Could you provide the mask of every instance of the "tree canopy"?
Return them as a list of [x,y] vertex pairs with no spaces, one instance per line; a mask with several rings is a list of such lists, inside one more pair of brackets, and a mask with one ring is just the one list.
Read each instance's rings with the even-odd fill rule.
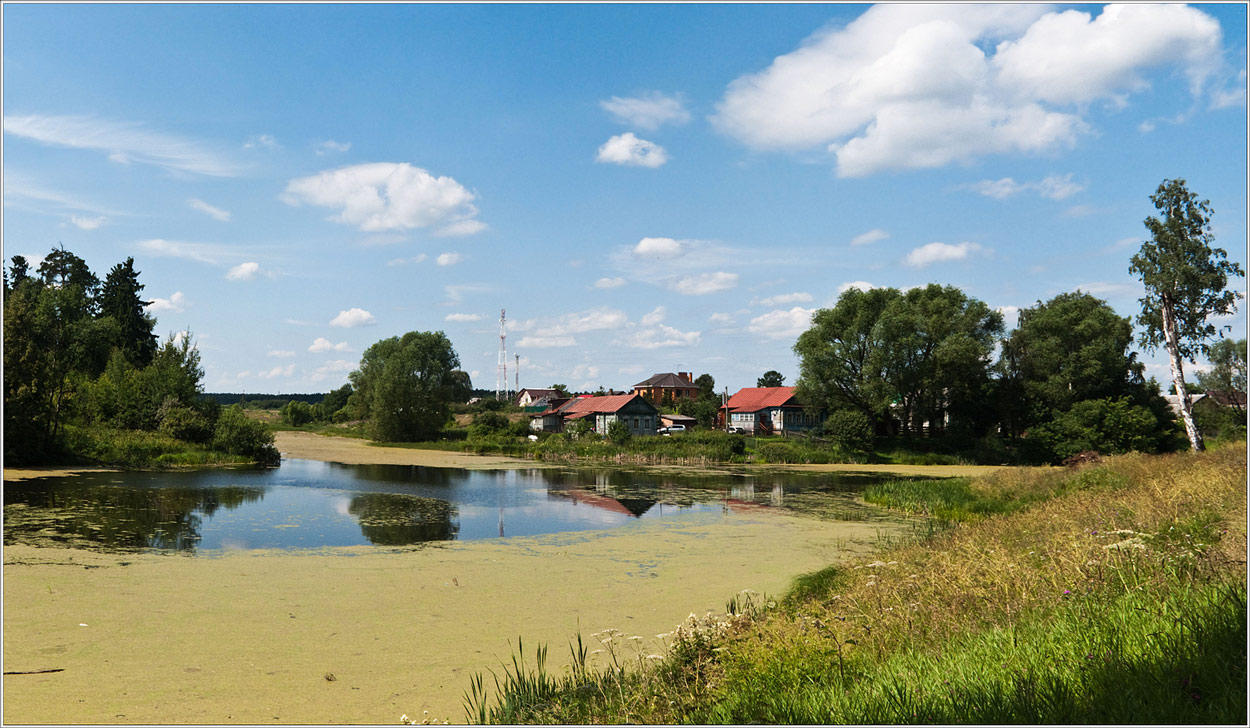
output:
[[370,436],[377,441],[406,442],[433,439],[450,419],[450,404],[467,395],[458,357],[446,335],[441,332],[412,332],[376,342],[364,352],[359,369],[349,375],[353,388],[352,401],[366,420]]
[[1193,450],[1203,450],[1202,436],[1194,423],[1183,371],[1183,360],[1193,363],[1197,354],[1208,354],[1210,341],[1222,331],[1208,320],[1213,316],[1235,312],[1238,293],[1227,288],[1229,276],[1244,276],[1244,271],[1235,263],[1228,261],[1226,251],[1212,246],[1211,205],[1188,189],[1184,179],[1165,179],[1150,198],[1161,216],[1148,216],[1144,222],[1151,236],[1131,260],[1129,272],[1139,276],[1147,293],[1140,301],[1142,309],[1136,323],[1142,328],[1141,343],[1152,352],[1162,344],[1168,352],[1175,389],[1181,400],[1182,415]]
[[779,372],[775,370],[769,370],[757,379],[756,387],[780,387],[784,386],[785,377]]

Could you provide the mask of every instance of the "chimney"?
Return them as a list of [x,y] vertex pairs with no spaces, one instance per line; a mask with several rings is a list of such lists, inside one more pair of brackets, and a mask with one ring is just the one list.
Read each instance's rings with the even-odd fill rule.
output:
[[691,372],[682,372],[678,374],[687,381],[693,383],[693,377]]

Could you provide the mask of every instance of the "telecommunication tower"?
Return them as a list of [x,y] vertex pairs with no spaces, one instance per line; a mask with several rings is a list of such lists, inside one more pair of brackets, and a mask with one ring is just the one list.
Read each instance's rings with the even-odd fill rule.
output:
[[496,399],[502,401],[506,392],[507,380],[506,347],[506,331],[505,327],[506,317],[506,309],[501,309],[499,324],[499,337],[500,341],[499,348],[497,372],[496,393]]
[[514,354],[515,360],[514,375],[515,381],[514,392],[519,396],[520,391],[519,384],[519,354]]

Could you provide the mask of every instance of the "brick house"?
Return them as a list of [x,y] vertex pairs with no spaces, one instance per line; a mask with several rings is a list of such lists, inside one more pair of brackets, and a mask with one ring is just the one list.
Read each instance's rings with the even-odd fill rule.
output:
[[644,397],[654,403],[669,401],[674,403],[683,400],[695,400],[698,395],[698,388],[693,382],[693,375],[690,371],[676,373],[657,373],[648,379],[633,385],[633,394]]

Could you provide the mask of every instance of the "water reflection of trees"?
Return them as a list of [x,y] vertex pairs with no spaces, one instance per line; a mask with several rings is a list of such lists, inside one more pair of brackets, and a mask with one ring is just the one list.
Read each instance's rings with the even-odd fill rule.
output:
[[264,488],[244,486],[225,486],[210,488],[178,487],[141,488],[107,485],[60,487],[51,482],[32,481],[5,493],[4,526],[4,543],[56,542],[79,546],[119,549],[152,548],[193,552],[200,540],[203,519],[223,508],[230,510],[264,499]]
[[455,539],[459,531],[458,509],[446,501],[403,494],[375,493],[359,493],[352,496],[347,512],[356,517],[364,537],[376,545],[410,545],[424,542]]

